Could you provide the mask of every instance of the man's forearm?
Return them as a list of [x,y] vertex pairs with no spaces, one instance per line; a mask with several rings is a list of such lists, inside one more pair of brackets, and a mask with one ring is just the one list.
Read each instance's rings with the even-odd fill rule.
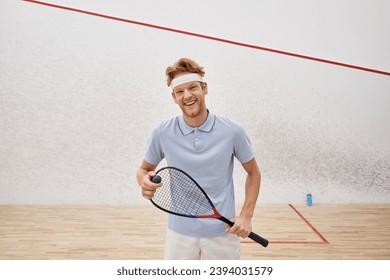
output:
[[243,206],[241,210],[240,215],[245,217],[252,218],[256,205],[257,200],[259,195],[260,188],[261,178],[260,172],[255,172],[252,174],[248,174],[246,179],[245,190],[245,198]]
[[145,169],[139,168],[136,174],[136,177],[137,181],[140,186],[142,185],[142,181],[144,177],[149,171],[148,171]]

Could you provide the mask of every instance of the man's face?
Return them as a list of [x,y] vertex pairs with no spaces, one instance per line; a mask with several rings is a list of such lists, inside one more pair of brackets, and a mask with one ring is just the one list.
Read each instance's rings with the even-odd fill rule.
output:
[[205,102],[205,96],[207,93],[207,84],[198,82],[188,82],[190,83],[183,84],[175,87],[172,93],[172,96],[176,104],[178,104],[182,111],[185,116],[193,118],[199,116],[202,111],[207,110]]

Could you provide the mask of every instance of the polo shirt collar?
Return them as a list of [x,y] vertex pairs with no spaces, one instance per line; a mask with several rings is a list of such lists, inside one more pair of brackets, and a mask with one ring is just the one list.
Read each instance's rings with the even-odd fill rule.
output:
[[209,112],[208,116],[206,120],[200,127],[196,128],[189,126],[185,121],[183,115],[179,116],[179,123],[178,121],[179,127],[180,129],[183,134],[183,135],[187,135],[191,133],[196,129],[206,132],[210,132],[212,129],[214,125],[215,121],[215,115]]

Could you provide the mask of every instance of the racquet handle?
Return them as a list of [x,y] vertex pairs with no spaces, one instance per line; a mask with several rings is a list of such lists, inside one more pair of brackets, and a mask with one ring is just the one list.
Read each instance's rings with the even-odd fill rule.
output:
[[161,182],[161,177],[158,175],[152,177],[152,182],[157,183],[157,184]]
[[254,241],[260,244],[264,247],[267,247],[269,243],[269,241],[268,240],[263,238],[257,234],[253,232],[251,232],[248,237],[250,238]]
[[[269,243],[270,242],[266,239],[253,232],[251,232],[248,237],[252,239],[254,241],[258,243],[264,247],[267,247]],[[222,216],[219,218],[218,219],[230,225],[231,226],[235,225],[234,224],[233,222],[229,220]]]

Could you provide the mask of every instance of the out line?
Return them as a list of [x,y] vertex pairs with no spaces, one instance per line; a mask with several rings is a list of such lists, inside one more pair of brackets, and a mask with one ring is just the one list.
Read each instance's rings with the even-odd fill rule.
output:
[[32,0],[21,0],[23,1],[47,6],[51,7],[85,14],[89,15],[108,19],[118,21],[129,23],[162,30],[201,38],[244,47],[275,53],[283,55],[295,57],[303,59],[310,60],[322,63],[330,64],[353,69],[370,72],[378,74],[390,76],[390,72],[349,64],[344,63],[325,59],[298,54],[275,49],[268,48],[256,45],[249,44],[206,35],[186,31],[142,22],[121,18],[111,16],[107,15],[74,8],[70,7],[62,6],[50,3]]
[[[306,244],[315,245],[319,245],[330,244],[328,240],[307,220],[292,204],[288,204],[289,207],[307,224],[310,228],[321,240],[322,241],[287,241],[289,240],[284,241],[270,240],[269,243],[272,244],[285,244],[283,245],[289,244],[293,245],[295,244],[302,245]],[[256,243],[254,241],[241,241],[242,244]]]
[[290,208],[292,208],[295,213],[311,228],[313,232],[315,232],[320,239],[321,239],[324,244],[329,244],[329,243],[321,233],[305,218],[292,204],[289,204]]

